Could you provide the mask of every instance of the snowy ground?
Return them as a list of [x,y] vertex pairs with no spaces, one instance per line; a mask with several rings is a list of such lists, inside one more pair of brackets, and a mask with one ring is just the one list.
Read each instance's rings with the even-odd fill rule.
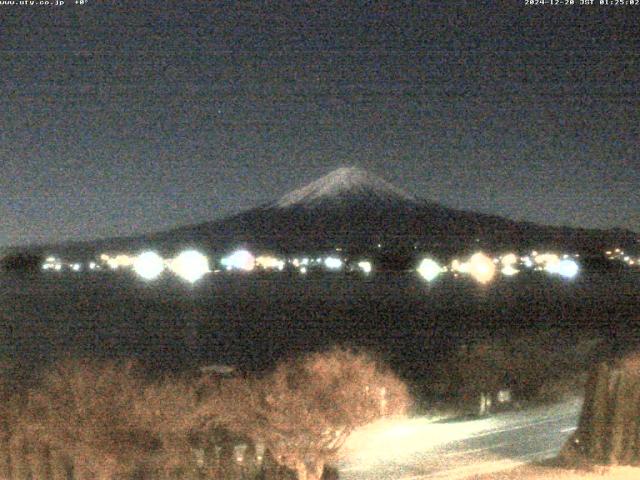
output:
[[479,474],[511,469],[519,465],[556,456],[561,447],[576,428],[581,404],[579,399],[524,411],[503,413],[480,419],[456,421],[452,420],[433,422],[425,418],[417,418],[381,421],[357,432],[347,442],[345,455],[340,465],[341,478],[348,480],[390,479],[403,480],[468,478]]

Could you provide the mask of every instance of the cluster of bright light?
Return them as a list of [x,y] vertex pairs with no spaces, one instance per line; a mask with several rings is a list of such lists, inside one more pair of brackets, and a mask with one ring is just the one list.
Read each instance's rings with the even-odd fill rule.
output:
[[141,277],[146,280],[153,280],[159,277],[165,267],[165,262],[156,252],[148,251],[139,255],[133,260],[133,264],[132,266],[135,272]]
[[619,248],[615,248],[617,249],[606,251],[607,259],[620,261],[630,266],[640,266],[640,256],[634,257],[633,255],[627,254]]
[[512,265],[506,265],[501,269],[501,273],[506,276],[513,276],[519,273],[520,271]]
[[133,267],[135,261],[137,257],[130,256],[125,254],[119,254],[113,257],[107,254],[103,254],[100,256],[100,260],[113,270],[124,268],[128,268]]
[[[85,265],[81,262],[70,262],[64,261],[59,258],[55,256],[48,256],[43,263],[41,268],[45,271],[55,271],[59,272],[63,270],[63,269],[67,269],[73,272],[77,273],[85,270]],[[89,270],[97,270],[98,266],[95,262],[91,261],[88,265]]]
[[233,270],[252,271],[255,267],[255,258],[253,254],[246,250],[239,250],[234,252],[230,255],[226,257],[221,260],[221,264],[228,270]]
[[501,257],[500,260],[502,264],[504,267],[511,266],[518,263],[518,256],[514,253],[508,253]]
[[537,264],[539,269],[544,270],[550,273],[556,273],[558,267],[561,260],[558,254],[552,253],[543,253],[535,256],[535,263]]
[[357,263],[358,267],[362,272],[366,274],[370,274],[372,270],[372,265],[370,261],[361,261]]
[[285,263],[284,261],[278,258],[272,256],[266,255],[262,255],[255,258],[255,266],[261,268],[265,270],[277,270],[281,271],[284,269]]
[[50,256],[45,259],[45,261],[42,266],[42,269],[46,271],[47,270],[61,271],[63,266],[63,264],[61,260],[56,257],[52,256]]
[[451,271],[465,274],[470,272],[469,271],[469,264],[465,262],[460,262],[460,260],[456,259],[454,259],[451,264]]
[[454,272],[470,275],[476,281],[483,284],[491,281],[494,277],[496,273],[496,264],[499,263],[499,259],[495,259],[488,256],[481,252],[477,252],[470,257],[467,261],[463,262],[456,259],[452,260],[451,269]]
[[519,273],[521,271],[516,268],[520,260],[518,256],[514,253],[507,253],[500,258],[500,262],[502,266],[501,273],[506,276],[513,276]]
[[515,253],[507,253],[497,258],[492,259],[480,252],[471,257],[468,261],[462,262],[458,259],[452,260],[451,270],[457,277],[457,273],[468,274],[481,283],[486,283],[492,280],[499,267],[501,275],[510,276],[517,275],[523,267],[560,275],[566,278],[573,278],[580,269],[575,259],[580,255],[566,253],[561,255],[549,252],[540,253],[534,249],[531,253],[520,257]]
[[188,250],[182,252],[175,258],[167,262],[169,269],[174,273],[185,280],[193,283],[197,281],[210,271],[208,258],[200,252],[193,250]]
[[483,284],[491,281],[494,277],[496,273],[496,267],[492,259],[481,252],[478,252],[469,259],[469,274],[478,282]]
[[435,261],[429,258],[427,258],[422,260],[418,267],[417,271],[426,281],[430,282],[434,280],[439,276],[442,271],[442,267]]
[[321,259],[313,260],[311,260],[307,257],[300,258],[302,259],[296,258],[292,259],[291,262],[292,263],[294,267],[298,268],[302,266],[308,266],[312,261],[317,263],[321,262]]
[[329,256],[324,259],[324,264],[327,269],[332,270],[338,270],[342,268],[343,264],[342,260],[340,258],[336,257]]

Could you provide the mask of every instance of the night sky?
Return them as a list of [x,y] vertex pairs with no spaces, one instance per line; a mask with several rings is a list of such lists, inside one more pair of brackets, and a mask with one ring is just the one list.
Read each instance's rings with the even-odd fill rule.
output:
[[118,2],[90,0],[85,7],[68,0],[66,6],[0,6],[0,246],[135,234],[219,218],[272,200],[341,166],[360,166],[411,192],[449,206],[549,224],[640,230],[640,7],[524,6],[524,0],[495,1],[485,8],[475,1],[403,2],[220,2]]

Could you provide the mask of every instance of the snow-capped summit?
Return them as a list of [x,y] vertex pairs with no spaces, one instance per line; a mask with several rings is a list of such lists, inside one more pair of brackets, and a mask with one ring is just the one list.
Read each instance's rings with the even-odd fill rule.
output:
[[364,170],[356,167],[343,167],[335,170],[308,185],[284,195],[275,203],[275,207],[284,208],[296,206],[313,206],[328,201],[346,198],[354,198],[387,202],[391,201],[398,202],[416,202],[416,198],[403,190]]

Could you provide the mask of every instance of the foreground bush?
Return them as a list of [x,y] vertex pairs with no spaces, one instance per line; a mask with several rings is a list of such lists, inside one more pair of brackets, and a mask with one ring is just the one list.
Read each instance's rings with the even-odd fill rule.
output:
[[194,388],[177,379],[167,379],[155,382],[147,381],[139,370],[131,363],[103,363],[68,360],[57,365],[43,375],[38,384],[25,390],[19,395],[4,387],[0,405],[0,478],[13,480],[32,479],[99,480],[137,478],[171,478],[188,470],[192,465],[193,450],[190,440],[191,432],[197,429],[199,420],[195,414],[197,402]]
[[201,377],[188,379],[171,377],[152,381],[133,363],[68,360],[55,365],[32,385],[17,386],[0,379],[0,478],[4,480],[93,480],[234,479],[257,477],[282,479],[293,470],[301,480],[320,478],[325,464],[333,458],[351,431],[381,416],[403,413],[408,405],[407,388],[392,373],[382,368],[369,356],[342,350],[335,350],[281,363],[272,373],[261,377],[239,378]]
[[235,379],[219,384],[209,406],[223,415],[217,419],[231,430],[242,433],[258,444],[264,444],[277,463],[295,471],[300,480],[319,479],[327,462],[333,459],[351,432],[356,428],[383,416],[405,413],[410,401],[406,385],[393,374],[379,365],[367,354],[335,349],[329,352],[312,354],[280,364],[271,374],[261,378]]

